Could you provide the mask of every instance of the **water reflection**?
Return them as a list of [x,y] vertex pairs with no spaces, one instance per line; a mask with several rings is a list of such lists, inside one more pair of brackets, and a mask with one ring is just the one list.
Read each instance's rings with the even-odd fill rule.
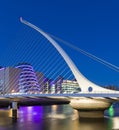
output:
[[[69,105],[53,105],[51,106],[43,106],[25,107],[20,107],[18,111],[18,118],[17,122],[15,122],[9,117],[11,113],[10,112],[12,111],[8,110],[0,110],[0,130],[41,130],[110,130],[115,129],[115,130],[119,129],[119,115],[118,117],[111,117],[98,119],[84,119],[80,118],[79,120],[78,112],[77,111],[72,109]],[[116,115],[116,109],[114,113]],[[108,114],[110,113],[108,112],[107,112]],[[117,112],[118,114],[118,111]]]
[[112,117],[114,116],[114,110],[113,105],[111,105],[108,111],[109,116]]
[[[108,121],[106,119],[102,118],[96,119],[98,118],[94,119],[80,119],[79,123],[80,121],[80,130],[108,130],[108,126],[107,128],[108,124]],[[110,127],[111,129],[111,126]]]
[[0,126],[8,126],[12,124],[12,120],[10,118],[9,120],[8,114],[9,116],[9,111],[5,110],[0,110]]
[[31,106],[29,107],[20,107],[19,111],[18,112],[18,117],[20,122],[23,122],[25,121],[32,122],[30,121],[34,122],[38,122],[42,120],[43,114],[43,107],[41,106],[33,106],[35,107]]

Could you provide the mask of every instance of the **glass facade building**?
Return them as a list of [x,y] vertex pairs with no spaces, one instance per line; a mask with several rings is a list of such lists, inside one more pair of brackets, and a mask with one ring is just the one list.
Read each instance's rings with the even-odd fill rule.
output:
[[70,80],[64,80],[62,76],[59,76],[56,80],[45,77],[43,73],[39,72],[35,72],[33,68],[30,64],[26,63],[21,63],[19,64],[13,68],[12,67],[0,68],[0,94],[5,94],[10,93],[14,94],[21,93],[27,94],[26,93],[32,94],[49,93],[53,94],[56,93],[77,93],[81,91],[81,90],[77,82],[78,81]]
[[62,93],[77,93],[81,91],[81,90],[77,82],[78,81],[67,80],[63,80],[62,87]]
[[21,71],[19,79],[19,89],[21,93],[39,93],[40,92],[40,88],[36,74],[34,71],[33,67],[31,65],[27,63],[21,63],[19,64],[15,67],[21,69]]
[[21,71],[22,70],[10,67],[4,67],[6,68],[1,68],[0,71],[0,94],[5,94],[14,93],[18,93],[19,91],[19,87],[18,86],[19,82],[19,78]]

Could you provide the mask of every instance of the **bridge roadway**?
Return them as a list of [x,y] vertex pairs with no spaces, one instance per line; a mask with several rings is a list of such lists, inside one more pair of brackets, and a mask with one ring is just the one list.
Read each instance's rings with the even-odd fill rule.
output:
[[77,93],[67,94],[69,93],[65,94],[67,93],[63,94],[27,94],[29,93],[23,94],[16,94],[18,93],[14,94],[8,94],[0,95],[0,99],[3,98],[18,98],[25,97],[23,98],[27,97],[31,98],[34,97],[32,98],[42,97],[46,97],[44,98],[49,97],[61,97],[59,98],[68,97],[97,97],[112,98],[119,98],[119,91],[118,91],[114,93],[98,93],[100,92],[94,93]]
[[70,103],[71,99],[75,99],[80,100],[81,98],[85,98],[99,100],[111,100],[109,101],[113,100],[113,102],[119,101],[119,93],[79,93],[77,94],[10,94],[0,95],[0,107],[7,107],[14,101],[18,102],[19,105],[27,105],[25,106],[34,105],[42,105],[59,104],[66,104]]

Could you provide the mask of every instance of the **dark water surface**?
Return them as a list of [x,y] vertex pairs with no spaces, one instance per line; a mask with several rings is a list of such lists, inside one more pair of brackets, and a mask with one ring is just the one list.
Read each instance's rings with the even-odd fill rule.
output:
[[105,112],[105,117],[100,119],[79,119],[77,111],[72,109],[69,105],[53,105],[51,106],[42,106],[24,107],[20,107],[18,113],[18,120],[16,121],[12,120],[11,115],[11,110],[5,110],[1,109],[0,112],[0,130],[115,130],[113,129],[118,130],[119,128],[119,109],[117,108],[114,109],[112,108]]

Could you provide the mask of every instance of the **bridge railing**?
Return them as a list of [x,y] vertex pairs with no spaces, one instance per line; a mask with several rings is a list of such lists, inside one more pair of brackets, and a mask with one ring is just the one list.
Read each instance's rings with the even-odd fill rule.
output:
[[6,97],[12,97],[23,96],[28,97],[26,96],[31,96],[32,98],[32,96],[36,97],[34,96],[38,97],[36,96],[41,97],[119,97],[119,91],[115,91],[114,93],[106,92],[95,92],[91,93],[87,92],[79,93],[46,93],[36,92],[38,93],[28,92],[24,93],[20,92],[8,92],[10,91],[6,92],[5,90],[5,93],[1,93],[0,96],[1,98],[1,96]]

